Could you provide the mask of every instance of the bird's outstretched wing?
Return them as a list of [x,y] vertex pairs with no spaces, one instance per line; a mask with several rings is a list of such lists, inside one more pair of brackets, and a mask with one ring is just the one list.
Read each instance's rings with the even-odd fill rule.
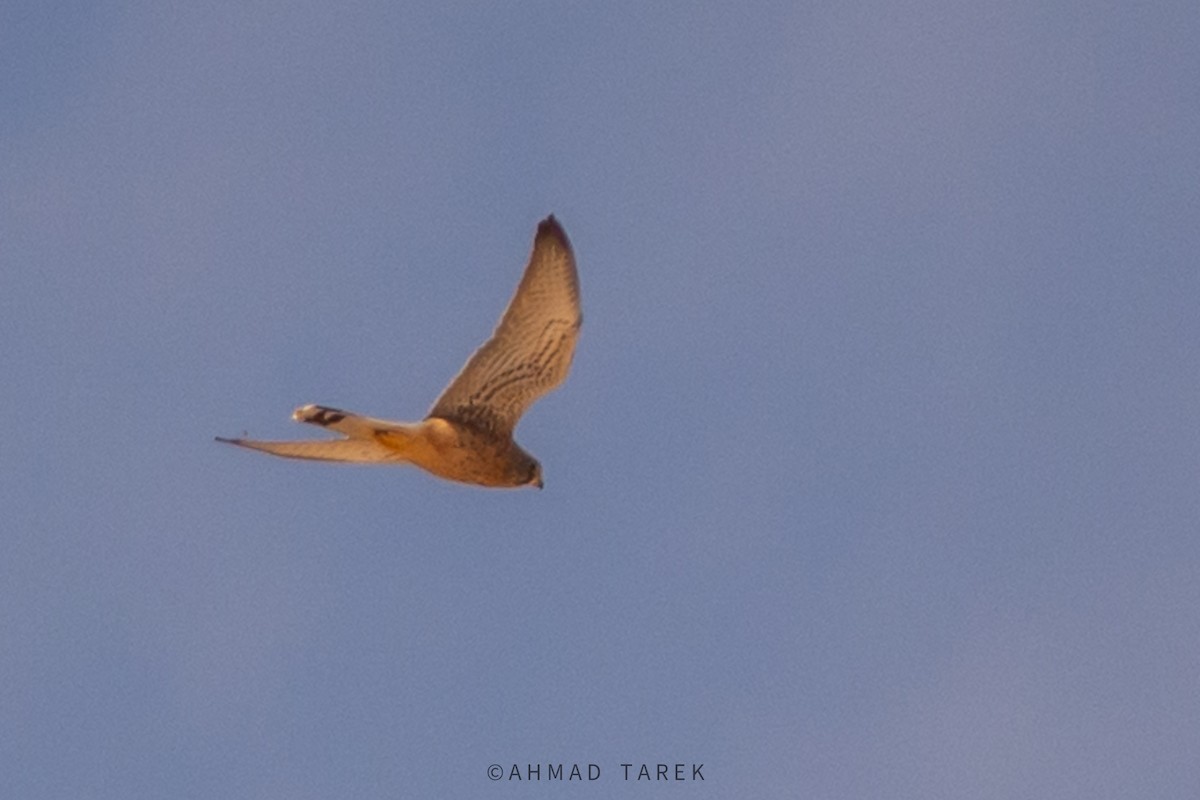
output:
[[539,223],[530,260],[516,291],[491,338],[477,350],[431,408],[428,416],[443,418],[503,435],[511,434],[522,414],[539,398],[561,384],[569,371],[582,319],[578,279],[571,246],[561,226],[552,215]]
[[282,457],[313,460],[356,463],[381,463],[401,461],[394,450],[388,448],[377,442],[360,439],[316,440],[298,441],[264,441],[216,437],[218,441],[232,444]]
[[315,405],[306,405],[296,409],[292,416],[293,420],[319,426],[341,434],[344,438],[329,440],[269,441],[216,437],[217,441],[228,443],[282,457],[313,460],[361,463],[396,463],[406,461],[395,448],[387,447],[379,441],[378,434],[385,432],[407,433],[412,426],[368,417],[339,409]]

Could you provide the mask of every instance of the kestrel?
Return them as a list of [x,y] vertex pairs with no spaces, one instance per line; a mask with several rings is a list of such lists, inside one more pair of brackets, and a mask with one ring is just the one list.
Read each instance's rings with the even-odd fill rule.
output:
[[305,405],[295,410],[292,419],[324,427],[343,435],[338,440],[268,441],[217,438],[221,441],[283,457],[354,463],[413,464],[445,479],[490,487],[543,486],[541,464],[514,441],[513,431],[523,413],[539,398],[561,384],[569,372],[582,319],[578,279],[571,245],[553,214],[538,224],[530,260],[514,295],[490,339],[474,353],[420,422],[406,423],[381,420],[323,406]]

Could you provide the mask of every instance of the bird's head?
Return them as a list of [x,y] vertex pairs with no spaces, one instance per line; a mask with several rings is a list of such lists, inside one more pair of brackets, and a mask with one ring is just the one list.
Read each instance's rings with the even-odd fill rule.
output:
[[529,485],[534,486],[539,489],[542,489],[544,485],[541,466],[536,460],[532,460],[527,480],[524,485]]
[[542,469],[540,463],[531,455],[514,442],[505,460],[506,464],[504,485],[515,487],[533,486],[540,489],[543,487]]

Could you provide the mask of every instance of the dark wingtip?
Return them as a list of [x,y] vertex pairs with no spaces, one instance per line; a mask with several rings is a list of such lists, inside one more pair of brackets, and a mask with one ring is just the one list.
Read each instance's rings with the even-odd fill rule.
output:
[[570,243],[561,225],[552,213],[539,223],[535,240],[539,242],[545,238],[554,238],[565,249],[570,250]]

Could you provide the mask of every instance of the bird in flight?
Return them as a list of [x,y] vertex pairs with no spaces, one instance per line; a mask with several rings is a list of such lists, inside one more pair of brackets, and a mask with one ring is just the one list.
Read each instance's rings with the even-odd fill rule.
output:
[[271,441],[220,438],[216,440],[283,457],[338,462],[385,464],[413,464],[441,478],[489,487],[543,486],[541,464],[514,441],[513,432],[522,414],[538,399],[561,384],[569,372],[582,320],[578,279],[571,245],[553,214],[538,224],[531,257],[514,295],[490,339],[477,350],[436,401],[424,420],[413,423],[386,421],[319,405],[306,405],[294,410],[293,419],[327,428],[342,436],[331,440]]

